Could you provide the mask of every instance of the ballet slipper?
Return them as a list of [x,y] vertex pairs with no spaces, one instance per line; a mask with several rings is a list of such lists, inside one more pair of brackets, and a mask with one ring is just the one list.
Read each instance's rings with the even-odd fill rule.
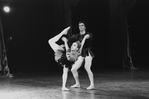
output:
[[76,84],[74,85],[70,86],[73,88],[80,88],[80,84]]
[[65,87],[62,87],[63,92],[64,91],[68,91],[69,89]]
[[95,89],[94,85],[90,85],[90,86],[86,88],[89,90]]

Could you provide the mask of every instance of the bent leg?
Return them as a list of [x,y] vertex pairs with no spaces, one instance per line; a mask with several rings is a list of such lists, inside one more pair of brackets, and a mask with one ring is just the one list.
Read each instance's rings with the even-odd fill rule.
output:
[[66,84],[68,76],[68,67],[67,69],[64,65],[63,67],[63,71],[62,78],[62,90],[66,91],[70,89],[66,88]]
[[70,28],[71,27],[68,27],[66,28],[60,33],[52,38],[48,40],[48,42],[52,49],[55,51],[59,48],[59,45],[55,43],[65,34],[67,34],[67,33]]
[[94,89],[95,85],[94,87],[94,79],[93,74],[91,70],[92,60],[93,59],[89,53],[89,56],[86,56],[85,59],[85,69],[87,72],[90,82],[90,86],[86,88],[89,89]]
[[84,57],[80,56],[79,56],[77,61],[73,64],[71,71],[75,80],[75,84],[72,86],[70,87],[80,87],[79,77],[77,69],[78,70],[80,68],[84,59]]

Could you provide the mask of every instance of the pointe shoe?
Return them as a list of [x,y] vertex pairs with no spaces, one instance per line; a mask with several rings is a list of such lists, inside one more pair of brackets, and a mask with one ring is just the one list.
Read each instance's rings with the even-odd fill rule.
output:
[[94,86],[90,86],[85,89],[91,90],[96,88]]
[[80,88],[80,85],[79,84],[75,84],[75,85],[70,86],[73,88]]
[[67,35],[67,33],[70,28],[70,26],[66,28],[65,28],[64,32],[65,30],[64,35]]
[[69,89],[65,87],[61,89],[63,90],[61,91],[68,91]]

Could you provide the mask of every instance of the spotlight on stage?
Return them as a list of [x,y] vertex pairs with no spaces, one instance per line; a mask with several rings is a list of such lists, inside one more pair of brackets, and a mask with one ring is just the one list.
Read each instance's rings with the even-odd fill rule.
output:
[[3,8],[4,12],[9,13],[10,11],[10,7],[8,6],[4,6]]

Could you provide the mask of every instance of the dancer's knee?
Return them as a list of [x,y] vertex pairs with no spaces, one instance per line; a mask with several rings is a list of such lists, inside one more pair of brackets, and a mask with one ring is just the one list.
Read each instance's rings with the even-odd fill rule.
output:
[[92,72],[91,69],[91,65],[92,65],[91,61],[86,61],[84,67],[85,69],[88,73]]
[[77,71],[77,69],[72,68],[71,71],[72,73],[76,73]]
[[71,72],[76,73],[74,72],[78,72],[77,71],[81,66],[84,58],[83,57],[79,57],[77,61],[72,65]]
[[91,72],[91,69],[86,67],[85,68],[86,72],[89,73]]
[[68,72],[68,68],[64,67],[63,68],[63,72],[66,73]]

